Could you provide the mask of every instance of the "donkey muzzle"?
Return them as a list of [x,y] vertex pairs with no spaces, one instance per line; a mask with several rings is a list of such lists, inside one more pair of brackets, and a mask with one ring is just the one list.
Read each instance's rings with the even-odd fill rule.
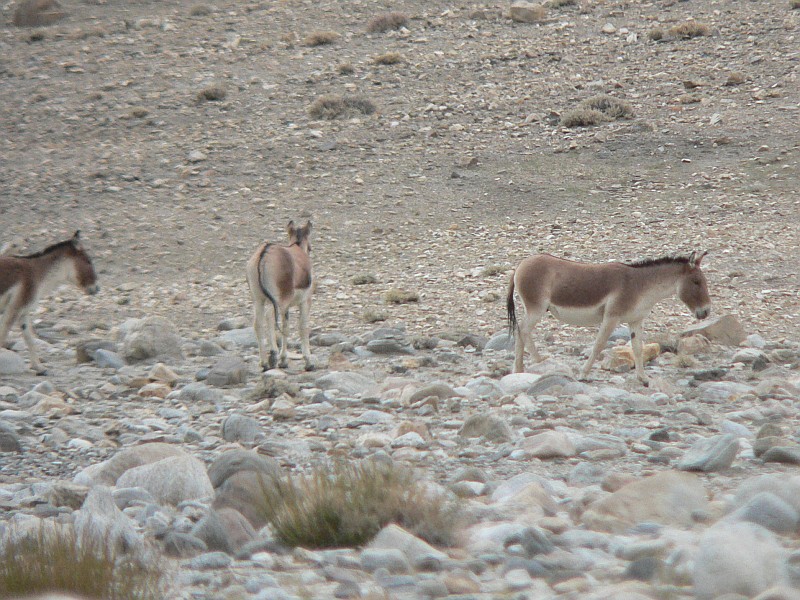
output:
[[99,285],[95,284],[94,285],[88,286],[85,288],[85,292],[89,295],[96,295],[99,291],[100,290]]
[[702,320],[708,317],[710,313],[711,312],[709,307],[702,307],[695,310],[695,315],[698,320]]

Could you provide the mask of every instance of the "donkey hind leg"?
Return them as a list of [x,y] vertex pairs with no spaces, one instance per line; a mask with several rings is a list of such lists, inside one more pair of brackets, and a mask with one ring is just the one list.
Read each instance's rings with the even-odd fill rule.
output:
[[277,361],[277,354],[274,339],[274,319],[267,314],[268,310],[272,313],[272,307],[267,305],[266,299],[259,295],[254,297],[254,328],[259,350],[260,362],[263,370],[273,369]]
[[5,310],[0,310],[0,348],[4,347],[8,334],[16,321],[20,311],[13,299],[2,301],[0,309],[5,308]]
[[35,342],[33,334],[33,329],[29,312],[25,312],[21,317],[20,321],[23,337],[29,352],[30,357],[31,367],[38,375],[42,375],[46,374],[46,369],[39,361],[35,346]]
[[311,355],[309,337],[309,317],[311,298],[310,294],[300,302],[299,309],[299,327],[302,353],[305,363],[305,369],[310,372],[316,368]]
[[643,356],[642,320],[628,324],[631,331],[631,342],[635,365],[635,371],[639,380],[643,385],[648,386],[650,381],[644,371]]
[[281,316],[282,320],[280,324],[280,334],[281,338],[280,343],[280,349],[278,363],[279,368],[288,368],[288,342],[289,306],[283,312]]
[[584,367],[581,374],[581,379],[587,379],[592,366],[604,348],[610,336],[614,329],[619,323],[618,319],[605,317],[600,326],[600,328],[589,358]]
[[526,307],[524,316],[519,320],[515,334],[515,354],[514,373],[520,373],[525,371],[524,364],[524,357],[525,349],[527,348],[534,362],[539,362],[541,358],[536,347],[533,337],[533,329],[543,316],[545,310],[541,308]]

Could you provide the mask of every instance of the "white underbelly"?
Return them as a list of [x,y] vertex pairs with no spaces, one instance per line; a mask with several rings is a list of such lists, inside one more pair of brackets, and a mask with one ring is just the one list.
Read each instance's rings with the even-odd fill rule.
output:
[[570,307],[558,307],[551,304],[548,308],[552,315],[559,320],[572,325],[581,326],[588,326],[597,325],[601,323],[603,319],[603,306],[587,307],[578,308]]

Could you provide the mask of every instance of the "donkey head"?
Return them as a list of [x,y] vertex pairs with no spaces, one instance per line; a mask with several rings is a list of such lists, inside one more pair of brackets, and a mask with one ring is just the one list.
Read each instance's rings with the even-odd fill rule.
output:
[[94,295],[99,291],[99,287],[97,283],[97,276],[90,258],[85,250],[80,238],[80,231],[76,231],[74,235],[69,241],[67,247],[69,259],[71,259],[75,275],[75,283],[80,287],[88,294]]
[[707,286],[707,281],[700,267],[701,262],[707,252],[700,253],[692,252],[687,261],[685,266],[683,275],[680,280],[678,286],[678,296],[694,313],[698,319],[705,319],[710,313],[710,298]]
[[296,227],[293,220],[291,220],[287,226],[287,231],[290,244],[296,244],[309,255],[311,251],[310,236],[312,229],[312,223],[309,219],[304,226]]

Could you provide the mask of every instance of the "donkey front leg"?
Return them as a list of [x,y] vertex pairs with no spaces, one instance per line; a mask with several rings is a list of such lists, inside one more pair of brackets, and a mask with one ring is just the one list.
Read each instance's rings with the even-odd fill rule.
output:
[[[268,321],[267,309],[265,300],[260,297],[254,297],[254,329],[259,351],[260,362],[263,370],[274,368],[277,356],[276,352],[270,351],[269,356],[267,354],[266,342],[268,342],[271,350],[273,345],[274,333],[270,333],[267,340],[264,339],[267,335]],[[273,324],[272,329],[275,329]]]
[[641,383],[647,387],[649,384],[649,380],[644,371],[643,356],[642,320],[634,323],[629,323],[631,334],[631,342],[634,359],[636,375]]
[[4,347],[9,331],[16,321],[18,316],[19,310],[13,301],[6,301],[3,303],[5,306],[5,310],[0,312],[0,348]]
[[316,368],[311,355],[309,337],[309,316],[311,300],[310,294],[301,301],[299,308],[299,326],[302,352],[305,363],[305,367],[306,371],[311,371]]
[[23,337],[29,352],[30,357],[31,367],[38,375],[42,375],[46,374],[46,369],[39,361],[35,346],[35,341],[33,335],[33,329],[29,313],[25,312],[21,318],[21,326]]
[[525,349],[527,348],[534,362],[540,362],[541,358],[536,347],[533,337],[533,328],[539,321],[544,314],[544,310],[537,310],[526,308],[525,314],[518,323],[515,333],[515,354],[514,373],[521,373],[525,371],[524,364],[524,357]]
[[592,366],[604,348],[610,336],[614,329],[618,324],[619,320],[606,317],[602,322],[590,356],[582,370],[581,379],[587,379]]

